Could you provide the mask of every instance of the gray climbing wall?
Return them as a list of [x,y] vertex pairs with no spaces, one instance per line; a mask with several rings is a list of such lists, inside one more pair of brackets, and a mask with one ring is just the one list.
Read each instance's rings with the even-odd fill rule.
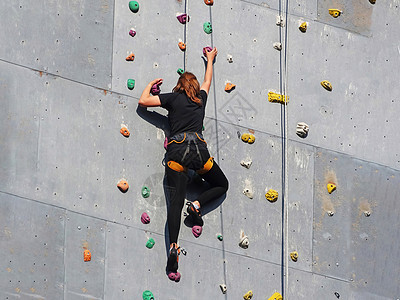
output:
[[[0,299],[141,299],[144,290],[152,291],[156,299],[240,299],[251,289],[255,299],[267,299],[278,292],[288,299],[400,299],[399,177],[400,165],[398,119],[400,96],[398,89],[400,62],[400,1],[338,0],[248,0],[215,0],[214,6],[206,6],[202,0],[140,1],[140,12],[132,13],[128,7],[129,1],[93,0],[17,0],[0,3],[0,205]],[[204,133],[210,149],[229,179],[230,188],[221,206],[205,207],[203,234],[197,240],[185,224],[181,227],[180,244],[188,253],[180,258],[181,282],[171,282],[165,274],[166,254],[165,224],[167,207],[163,185],[164,136],[168,129],[163,109],[137,109],[137,101],[144,87],[154,78],[164,77],[163,92],[171,91],[177,80],[177,68],[184,68],[195,73],[201,81],[204,71],[202,51],[203,46],[218,46],[213,85],[210,91]],[[269,90],[289,95],[289,106],[267,102]],[[297,122],[305,122],[311,127],[308,136],[302,139],[296,135]],[[190,183],[187,198],[192,201],[205,186]],[[269,188],[277,190],[280,197],[273,204],[263,196]],[[127,193],[122,193],[115,187],[122,177],[131,185]],[[255,144],[242,143],[240,134],[254,132]],[[183,26],[176,20],[176,13],[190,14],[190,22]],[[241,231],[249,237],[249,249],[238,247]],[[150,215],[151,223],[144,226],[139,219],[144,211]],[[129,139],[120,135],[121,124],[125,124],[131,132]],[[213,33],[209,35],[202,30],[206,20],[213,24]],[[223,91],[227,80],[237,85],[230,94]],[[333,89],[327,92],[319,83],[323,80],[331,81]],[[137,82],[132,92],[125,86],[130,77]],[[142,186],[151,188],[150,198],[142,198]],[[342,13],[337,19],[329,15],[329,9],[339,9]],[[83,251],[91,250],[92,260],[84,263]],[[292,251],[298,251],[297,263],[287,258]],[[149,250],[145,245],[149,238],[155,239],[155,246]],[[186,53],[178,48],[179,39],[187,43]],[[252,159],[250,169],[242,167],[240,161]],[[303,21],[308,23],[307,31],[303,34],[298,28]],[[338,187],[331,195],[327,190],[328,182]],[[282,42],[282,52],[272,48],[275,42]],[[133,63],[124,59],[131,53],[136,54]],[[227,284],[227,294],[222,294],[219,284]],[[242,192],[246,189],[253,193],[252,200]],[[138,32],[134,38],[128,34],[132,27]],[[282,26],[276,26],[280,14]]]

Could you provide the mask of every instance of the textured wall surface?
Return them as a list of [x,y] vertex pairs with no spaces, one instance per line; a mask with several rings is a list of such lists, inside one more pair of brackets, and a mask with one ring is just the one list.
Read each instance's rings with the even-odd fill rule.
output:
[[[15,0],[0,3],[0,252],[0,299],[141,299],[144,290],[152,291],[156,299],[240,299],[251,289],[255,299],[268,299],[276,291],[288,299],[400,299],[400,220],[399,192],[400,162],[398,120],[400,97],[398,89],[400,62],[400,1],[336,0],[216,0],[212,7],[199,0],[139,1],[140,10],[133,14],[128,7],[129,1],[113,0]],[[182,217],[180,244],[188,253],[180,257],[181,282],[171,282],[165,274],[167,247],[166,227],[167,203],[164,186],[164,136],[169,133],[164,109],[138,109],[137,102],[144,87],[154,78],[163,77],[162,92],[169,92],[178,80],[177,68],[183,68],[204,78],[203,46],[216,46],[218,51],[206,114],[204,133],[211,151],[231,183],[227,195],[203,209],[205,224],[201,237],[196,239]],[[208,186],[192,178],[186,199],[192,200]],[[289,105],[267,102],[269,90],[289,95]],[[308,136],[302,139],[296,135],[297,122],[305,122],[311,127]],[[240,134],[253,131],[257,141],[250,145],[240,141]],[[115,186],[122,177],[131,184],[127,193],[121,193]],[[278,202],[266,201],[265,194],[270,188],[279,191]],[[242,230],[249,238],[250,244],[247,250],[238,246]],[[179,23],[175,14],[189,13],[190,21],[185,25]],[[131,134],[127,139],[120,134],[121,123],[129,127]],[[150,215],[151,223],[145,226],[139,219],[144,211]],[[230,94],[223,91],[227,80],[237,85]],[[213,34],[203,32],[203,22],[212,22]],[[328,79],[334,88],[328,92],[319,83]],[[142,186],[151,188],[150,198],[142,198]],[[91,250],[92,260],[84,263],[83,251]],[[333,19],[328,9],[339,9],[342,15]],[[136,79],[133,91],[127,89],[127,79]],[[188,49],[183,53],[178,47],[178,41],[185,41]],[[252,166],[247,170],[239,162],[252,159]],[[149,238],[155,239],[155,246],[149,250],[145,245]],[[291,251],[298,251],[297,263],[288,258]],[[327,183],[333,183],[338,188],[329,195]],[[248,188],[255,194],[251,200],[242,192]],[[297,28],[307,21],[307,30],[304,34]],[[133,63],[124,59],[131,53],[136,54]],[[219,284],[227,284],[227,294],[221,292]],[[282,44],[281,52],[273,48],[275,41]],[[138,32],[134,38],[128,34],[132,27]],[[276,26],[280,14],[283,26]]]

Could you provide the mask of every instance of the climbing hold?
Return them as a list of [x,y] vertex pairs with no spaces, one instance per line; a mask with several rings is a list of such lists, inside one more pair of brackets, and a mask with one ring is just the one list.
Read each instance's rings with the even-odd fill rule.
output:
[[278,94],[273,92],[269,92],[268,94],[268,98],[269,102],[275,103],[279,103],[284,104],[289,102],[289,97],[284,95]]
[[369,1],[371,4],[375,4],[376,2],[376,0],[369,0]]
[[207,5],[212,6],[213,4],[213,0],[204,0],[204,3]]
[[145,212],[143,212],[141,216],[141,222],[144,224],[148,224],[150,223],[150,219],[149,215]]
[[294,251],[290,253],[290,258],[291,256],[292,261],[297,262],[298,257],[298,253],[295,251]]
[[371,214],[371,212],[369,211],[365,211],[364,213],[365,217],[369,217]]
[[270,300],[283,300],[283,298],[281,294],[277,292],[275,293],[269,298],[267,299]]
[[192,227],[192,231],[193,235],[197,238],[201,235],[202,231],[202,227],[197,225],[196,225]]
[[297,135],[302,138],[306,138],[308,134],[309,130],[309,126],[305,123],[304,122],[300,122],[297,124],[296,133]]
[[226,294],[227,290],[227,286],[224,284],[220,284],[219,286],[221,290],[222,293],[225,294]]
[[299,25],[299,30],[304,33],[307,31],[307,22],[302,22],[304,23],[301,23],[300,27]]
[[173,281],[178,282],[180,281],[181,275],[179,272],[173,273],[174,272],[169,272],[168,274],[168,278]]
[[244,234],[243,229],[240,234],[240,239],[239,246],[244,249],[247,249],[249,245],[249,241],[248,237]]
[[154,300],[154,296],[152,292],[148,290],[147,290],[143,292],[142,296],[143,300]]
[[181,75],[185,72],[182,68],[178,68],[177,72],[180,76]]
[[85,249],[84,252],[84,262],[92,261],[91,260],[91,254],[89,250]]
[[227,54],[229,55],[227,55],[227,60],[229,63],[233,63],[233,59],[232,55]]
[[182,14],[178,14],[177,17],[178,21],[182,24],[187,24],[185,23],[189,22],[190,18],[189,17],[186,13]]
[[334,191],[336,190],[336,185],[332,183],[328,183],[327,186],[328,193],[330,194]]
[[243,189],[243,194],[247,196],[248,198],[253,199],[254,195],[254,194],[251,187],[250,186],[246,186],[244,190]]
[[130,54],[126,57],[126,61],[134,61],[135,55],[132,53]]
[[207,57],[206,53],[212,51],[213,49],[211,47],[207,46],[203,48],[203,54],[206,58]]
[[128,89],[132,90],[133,88],[134,90],[135,84],[135,80],[133,79],[128,79],[127,81],[127,85]]
[[252,163],[252,160],[250,159],[246,159],[248,160],[243,160],[240,162],[241,166],[245,167],[245,168],[249,169]]
[[133,37],[136,35],[136,32],[134,28],[131,28],[129,32],[129,34],[132,38]]
[[336,18],[339,17],[342,12],[343,11],[341,11],[337,9],[329,9],[329,13],[332,17]]
[[210,34],[212,33],[212,26],[210,22],[205,22],[203,25],[203,29],[205,33]]
[[180,50],[185,51],[186,49],[186,44],[182,42],[180,42],[179,41],[178,46],[180,49]]
[[245,300],[249,300],[253,297],[253,293],[251,290],[247,292],[243,297]]
[[130,10],[134,13],[137,13],[139,9],[139,3],[136,1],[131,1],[129,2],[129,6]]
[[117,186],[120,191],[124,193],[126,193],[127,192],[129,188],[129,184],[128,183],[125,179],[121,179],[118,183]]
[[152,249],[155,244],[155,242],[153,238],[151,238],[146,242],[146,246],[148,249]]
[[340,294],[338,292],[334,292],[334,295],[339,299],[340,298]]
[[217,237],[218,240],[221,241],[223,240],[223,237],[220,233]]
[[332,211],[327,211],[328,216],[332,217],[334,214],[334,212]]
[[278,198],[278,192],[276,190],[270,189],[269,189],[265,195],[266,199],[270,202],[276,202]]
[[143,186],[141,191],[143,198],[148,198],[150,195],[150,189],[148,187],[144,186]]
[[233,84],[229,82],[227,82],[225,86],[225,91],[229,93],[230,92],[235,89],[236,85]]
[[122,124],[121,125],[120,133],[125,137],[129,137],[130,135],[130,133],[126,125]]
[[250,135],[247,142],[249,144],[253,144],[255,141],[255,136],[251,134]]
[[241,137],[242,141],[247,143],[250,137],[250,134],[248,133],[243,133]]
[[151,87],[150,93],[153,95],[157,95],[160,94],[160,89],[159,85],[155,84]]
[[321,85],[327,90],[330,91],[332,91],[332,86],[330,82],[326,80],[322,80],[324,81],[321,81]]
[[276,18],[276,24],[277,26],[284,27],[285,25],[284,19],[282,15],[277,15]]
[[283,50],[282,49],[282,44],[280,42],[277,42],[273,43],[273,48],[279,51]]

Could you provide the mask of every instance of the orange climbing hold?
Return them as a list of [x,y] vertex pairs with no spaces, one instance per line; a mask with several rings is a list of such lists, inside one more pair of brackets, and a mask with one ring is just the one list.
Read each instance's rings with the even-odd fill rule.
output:
[[124,193],[128,191],[129,187],[129,186],[128,182],[124,179],[122,179],[118,182],[117,186],[120,191]]
[[225,87],[225,91],[227,92],[231,92],[234,88],[235,90],[236,85],[233,84],[228,82],[229,83],[226,83]]
[[84,261],[86,262],[91,261],[91,255],[90,251],[86,249],[85,251],[84,249]]
[[136,56],[132,53],[126,57],[126,61],[134,61],[135,57]]
[[204,0],[204,3],[207,5],[212,6],[213,4],[213,0]]
[[120,132],[123,136],[128,137],[130,136],[130,133],[127,127],[122,127],[120,130]]
[[181,50],[184,51],[186,50],[186,44],[182,42],[179,42],[178,45]]

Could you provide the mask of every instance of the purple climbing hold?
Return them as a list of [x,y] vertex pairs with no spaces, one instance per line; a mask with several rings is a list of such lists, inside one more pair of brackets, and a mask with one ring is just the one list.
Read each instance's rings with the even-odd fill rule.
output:
[[202,231],[202,227],[197,225],[196,225],[192,227],[192,231],[193,235],[197,238],[201,235]]
[[159,85],[155,84],[151,87],[150,93],[153,95],[158,95],[160,93],[160,89]]
[[133,37],[136,35],[136,31],[133,29],[132,28],[129,32],[129,34],[132,38]]
[[178,282],[180,281],[181,275],[179,272],[173,273],[174,272],[169,272],[168,274],[168,278],[173,281]]
[[203,50],[203,54],[206,58],[206,52],[209,52],[213,50],[211,47],[207,46],[208,47],[204,47]]
[[178,21],[182,24],[187,24],[185,23],[189,22],[190,18],[189,17],[186,13],[182,14],[177,16]]
[[165,137],[164,143],[164,147],[166,151],[168,147],[168,137]]
[[143,212],[141,216],[141,222],[144,224],[149,224],[150,222],[150,218],[146,212]]

